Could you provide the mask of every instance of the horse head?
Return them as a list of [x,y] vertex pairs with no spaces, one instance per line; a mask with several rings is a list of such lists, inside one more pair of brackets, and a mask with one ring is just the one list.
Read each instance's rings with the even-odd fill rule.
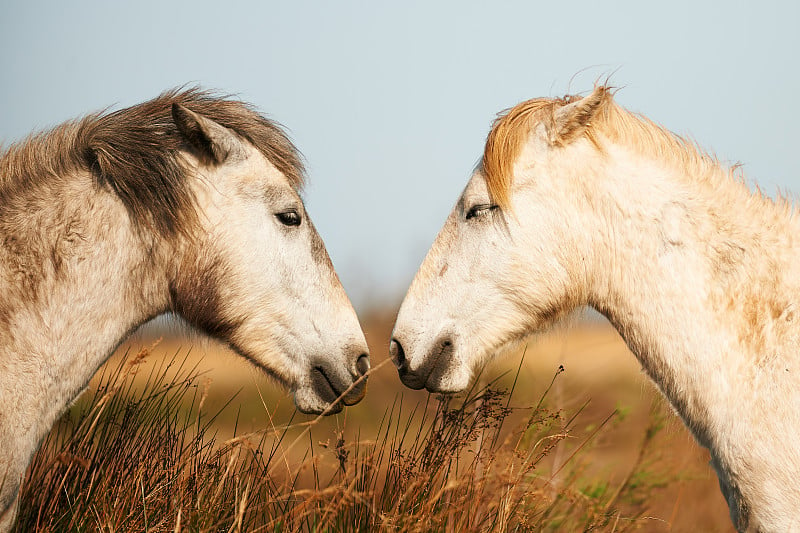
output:
[[[197,215],[187,229],[173,237],[169,287],[172,309],[199,329],[230,344],[232,348],[294,392],[296,406],[305,413],[334,413],[361,400],[366,392],[366,374],[370,366],[367,345],[355,313],[341,285],[323,243],[313,225],[298,192],[297,175],[293,180],[245,136],[186,106],[174,102],[171,115],[186,144],[182,152]],[[289,142],[275,131],[271,133],[289,147],[271,158],[283,166],[298,159]]]
[[456,392],[467,388],[474,369],[488,358],[538,331],[587,300],[586,283],[593,247],[591,240],[592,210],[574,177],[601,160],[596,149],[585,132],[591,118],[607,97],[606,88],[599,88],[591,95],[579,100],[539,99],[525,102],[499,118],[489,136],[482,163],[473,174],[420,267],[401,306],[389,348],[404,385],[416,389],[426,388],[435,392]]

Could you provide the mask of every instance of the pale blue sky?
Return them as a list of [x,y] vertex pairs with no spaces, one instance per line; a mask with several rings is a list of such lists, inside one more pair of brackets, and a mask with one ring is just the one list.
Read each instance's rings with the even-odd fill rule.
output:
[[596,79],[612,73],[612,84],[624,87],[616,97],[622,104],[693,138],[727,162],[742,162],[747,176],[768,191],[800,192],[798,152],[800,109],[792,103],[799,93],[800,2],[741,1],[507,2],[210,2],[204,1],[74,2],[0,1],[0,142],[7,145],[31,132],[107,106],[127,106],[150,98],[167,88],[191,82],[237,95],[285,125],[308,162],[311,182],[304,197],[349,295],[362,310],[369,304],[397,304],[474,166],[495,113],[526,98],[589,90]]

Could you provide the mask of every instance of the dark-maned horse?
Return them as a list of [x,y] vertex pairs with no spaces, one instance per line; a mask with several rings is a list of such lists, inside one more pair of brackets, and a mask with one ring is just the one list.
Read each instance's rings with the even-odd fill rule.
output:
[[0,156],[0,478],[1,529],[8,529],[14,518],[20,480],[37,446],[65,407],[83,391],[93,374],[127,335],[145,321],[171,310],[204,332],[221,339],[294,392],[296,406],[306,413],[335,412],[362,399],[369,365],[366,343],[356,316],[298,194],[305,175],[299,154],[280,128],[243,103],[192,89],[166,92],[154,100],[112,113],[90,115],[13,145]]

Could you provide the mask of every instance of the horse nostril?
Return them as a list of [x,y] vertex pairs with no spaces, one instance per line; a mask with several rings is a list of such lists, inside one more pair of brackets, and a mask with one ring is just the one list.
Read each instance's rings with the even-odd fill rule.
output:
[[356,368],[360,376],[366,375],[370,368],[370,363],[368,354],[361,354],[357,360],[356,364]]
[[407,366],[407,362],[403,347],[400,342],[393,338],[390,343],[390,354],[398,369],[403,368]]

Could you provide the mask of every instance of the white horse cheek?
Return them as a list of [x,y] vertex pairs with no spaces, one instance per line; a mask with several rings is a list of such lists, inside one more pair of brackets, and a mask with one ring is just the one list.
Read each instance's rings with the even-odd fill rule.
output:
[[248,354],[298,392],[296,399],[304,410],[315,410],[321,404],[318,398],[315,403],[308,399],[312,393],[309,382],[309,371],[323,360],[330,361],[329,371],[344,376],[353,375],[357,355],[367,353],[366,342],[355,312],[331,266],[324,248],[313,251],[319,238],[308,221],[296,228],[281,226],[260,198],[256,201],[241,198],[234,201],[245,203],[231,210],[241,214],[241,220],[226,220],[221,229],[226,232],[218,238],[234,256],[230,263],[243,271],[238,276],[234,270],[226,276],[230,281],[241,280],[234,289],[239,295],[231,299],[236,313],[237,301],[247,317],[236,340]]

